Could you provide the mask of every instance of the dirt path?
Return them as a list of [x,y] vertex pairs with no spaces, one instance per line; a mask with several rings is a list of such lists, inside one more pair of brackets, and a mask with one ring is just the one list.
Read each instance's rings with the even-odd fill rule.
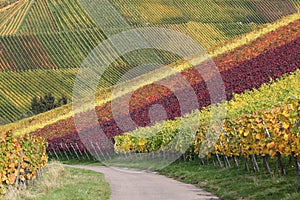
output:
[[96,166],[92,166],[72,165],[71,167],[87,169],[93,170],[99,172],[104,173],[106,181],[110,183],[112,194],[110,200],[200,200],[219,199],[210,193],[203,190],[192,185],[182,183],[166,177],[159,175],[155,173],[151,173],[143,171],[139,171],[130,169],[126,169],[110,167]]

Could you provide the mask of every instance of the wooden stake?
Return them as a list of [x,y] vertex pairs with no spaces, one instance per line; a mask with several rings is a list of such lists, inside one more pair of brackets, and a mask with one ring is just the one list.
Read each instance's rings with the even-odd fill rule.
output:
[[271,170],[268,163],[267,158],[266,156],[263,156],[263,163],[266,170],[268,174],[272,174]]
[[282,163],[281,156],[281,155],[278,151],[276,154],[277,158],[277,162],[281,172],[281,174],[286,175],[286,171]]

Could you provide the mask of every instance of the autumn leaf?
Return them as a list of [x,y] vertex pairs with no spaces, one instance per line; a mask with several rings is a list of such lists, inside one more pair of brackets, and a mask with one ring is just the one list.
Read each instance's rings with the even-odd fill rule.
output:
[[16,176],[14,174],[10,174],[9,177],[9,183],[7,183],[11,185],[14,184],[16,180]]
[[243,135],[246,137],[249,135],[249,131],[245,131]]
[[273,149],[275,147],[275,143],[273,142],[269,143],[267,145],[268,150],[269,149]]
[[257,134],[256,137],[257,140],[261,140],[261,134]]

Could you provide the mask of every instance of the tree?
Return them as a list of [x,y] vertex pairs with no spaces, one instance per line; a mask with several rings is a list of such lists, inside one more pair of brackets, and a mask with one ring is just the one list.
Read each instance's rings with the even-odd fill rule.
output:
[[67,98],[63,95],[59,100],[57,104],[56,105],[57,107],[62,106],[67,104],[68,102]]
[[[32,99],[30,109],[31,114],[26,117],[31,116],[32,116],[32,114],[36,115],[53,109],[59,107],[68,103],[68,101],[65,95],[62,96],[57,102],[56,104],[55,99],[56,99],[55,97],[52,93],[48,93],[42,97],[39,98],[36,96]],[[24,117],[23,115],[22,117]]]
[[45,104],[44,103],[46,110],[47,111],[54,109],[56,106],[55,101],[55,97],[51,94],[53,93],[49,93],[44,96],[44,100]]
[[40,97],[39,104],[39,110],[38,114],[41,113],[48,111],[46,109],[46,103],[43,97]]
[[35,114],[39,114],[40,110],[39,107],[40,109],[40,104],[36,95],[32,100],[31,103],[30,111]]

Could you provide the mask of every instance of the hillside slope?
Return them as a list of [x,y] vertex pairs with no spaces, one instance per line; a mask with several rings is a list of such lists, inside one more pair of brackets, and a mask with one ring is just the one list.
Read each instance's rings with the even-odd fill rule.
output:
[[[128,1],[124,4],[117,0],[96,2],[92,8],[87,0],[41,0],[37,1],[29,0],[19,0],[0,11],[0,75],[4,81],[1,82],[2,93],[0,100],[0,124],[4,124],[18,120],[25,116],[30,115],[29,110],[30,101],[35,96],[42,96],[49,91],[58,97],[64,95],[71,99],[73,85],[76,75],[76,68],[81,66],[83,59],[99,44],[106,38],[110,36],[112,27],[119,21],[110,17],[112,13],[104,10],[110,11],[111,7],[101,7],[105,5],[112,5],[120,14],[124,23],[128,23],[127,28],[154,26],[172,29],[189,35],[197,41],[210,52],[217,52],[221,43],[225,43],[228,39],[250,31],[267,23],[283,16],[297,11],[299,0],[289,0],[281,8],[273,7],[279,14],[271,20],[264,16],[264,12],[253,8],[258,1],[243,0],[239,3],[233,4],[227,1],[217,1],[208,0],[201,2],[190,0],[185,2],[168,0],[163,2],[159,0],[148,3],[132,0]],[[109,69],[100,84],[102,88],[115,84],[122,74],[141,63],[158,62],[168,64],[178,60],[176,56],[162,52],[145,50],[125,55],[116,61]],[[293,20],[297,19],[298,15],[294,13],[293,17],[277,22],[284,24]],[[167,11],[154,16],[152,12],[163,10]],[[200,7],[208,12],[195,12]],[[114,33],[121,31],[116,25]],[[237,46],[239,42],[232,42]],[[162,74],[161,77],[168,76]]]
[[[64,95],[69,99],[71,99],[73,86],[77,71],[79,71],[75,68],[69,68],[67,69],[59,69],[51,70],[41,69],[37,70],[7,71],[0,71],[0,75],[4,81],[0,83],[3,92],[1,101],[2,108],[0,112],[0,123],[5,124],[20,119],[21,116],[25,116],[29,111],[30,102],[33,96],[42,96],[46,93],[51,92],[57,97]],[[288,24],[293,21],[299,19],[300,15],[295,14],[274,22],[276,23],[269,24],[257,30],[233,40],[228,41],[218,48],[214,48],[210,53],[211,56],[215,56],[231,50],[256,39],[256,38],[266,34]],[[38,48],[42,46],[42,44],[37,44],[38,40],[31,40],[35,42],[35,46],[29,46],[26,50],[30,49],[27,54],[19,53],[20,58],[24,57],[28,58],[32,57],[31,63],[40,64],[43,62],[49,63],[45,67],[51,67],[55,68],[56,64],[51,61],[51,58],[44,55],[44,60],[34,59],[38,55],[42,55]],[[61,54],[64,50],[58,46],[50,49],[54,53],[51,55],[62,55],[57,57],[57,62],[59,62],[71,65],[66,57],[71,56],[67,53]],[[5,51],[0,51],[0,56],[10,60],[0,59],[0,62],[7,66],[9,65],[15,69],[17,69],[13,61]],[[163,72],[147,78],[147,83],[142,83],[142,85],[149,84],[154,77],[158,80],[168,76],[168,73]],[[0,45],[5,45],[10,48],[12,52],[18,52],[18,47],[3,38],[4,43]],[[183,64],[177,62],[171,65],[177,70],[181,71],[190,66]],[[30,41],[30,38],[36,38],[38,36],[30,35],[21,37]],[[107,95],[102,93],[97,99],[106,99]],[[53,37],[52,43],[45,43],[54,46],[56,42]],[[19,38],[16,36],[11,36],[10,40]],[[134,86],[141,83],[133,83]],[[37,83],[40,87],[34,87]],[[257,53],[262,51],[265,49],[261,49]],[[59,118],[63,118],[60,114]],[[95,38],[89,41],[92,42]],[[50,40],[52,38],[46,37]],[[100,42],[101,38],[97,40]],[[56,117],[52,114],[50,115],[54,117]],[[88,52],[92,47],[87,50]],[[23,58],[22,63],[25,61]],[[205,38],[202,35],[201,38]]]
[[[257,88],[270,80],[270,78],[274,79],[280,77],[286,73],[292,72],[300,68],[300,59],[297,53],[300,47],[300,38],[297,30],[300,25],[299,20],[257,39],[249,44],[236,49],[235,50],[220,56],[214,59],[221,72],[221,75],[225,85],[227,100],[232,98],[233,93],[241,93],[249,89]],[[187,113],[182,114],[175,95],[166,88],[161,87],[154,83],[139,89],[133,93],[130,103],[130,113],[123,113],[124,118],[128,115],[140,126],[146,126],[151,125],[148,112],[150,107],[156,104],[160,104],[164,106],[169,120]],[[62,136],[73,139],[77,132],[72,116],[70,118],[62,120],[35,131],[33,133],[47,138],[52,139]],[[197,95],[200,109],[210,104],[209,94],[202,78],[195,69],[190,68],[180,73],[187,79]],[[110,137],[121,134],[123,130],[119,129],[112,114],[110,102],[96,108],[100,125],[106,134]],[[91,113],[87,112],[81,114],[81,122],[86,129],[93,132],[95,125],[89,123],[89,121],[85,121]],[[170,85],[174,85],[177,82],[176,75],[170,77]],[[126,104],[126,101],[120,101],[119,107],[122,103]],[[262,52],[257,52],[257,48],[261,48]]]
[[[5,71],[9,70],[50,69],[79,67],[84,59],[92,49],[98,45],[105,38],[110,36],[108,29],[118,29],[118,26],[111,17],[109,13],[105,13],[102,7],[107,1],[95,1],[93,10],[86,10],[84,4],[89,4],[88,0],[42,0],[38,1],[28,0],[21,0],[14,7],[7,11],[8,16],[2,16],[0,22],[1,60],[0,69]],[[128,23],[128,28],[149,26],[147,20],[155,20],[154,15],[159,19],[149,25],[170,28],[188,34],[197,41],[206,49],[210,49],[218,44],[238,35],[246,33],[268,22],[272,22],[282,17],[296,12],[299,5],[299,0],[290,0],[285,2],[285,4],[275,8],[274,6],[281,3],[281,1],[275,2],[273,7],[277,12],[277,16],[270,20],[262,15],[267,11],[261,11],[255,8],[255,4],[259,3],[263,5],[265,1],[260,1],[242,0],[237,3],[233,4],[228,1],[218,1],[206,0],[201,2],[193,0],[184,1],[172,0],[163,1],[157,0],[150,3],[142,3],[141,1],[131,0],[125,2],[113,0],[111,2],[122,15],[123,19]],[[125,57],[122,62],[118,62],[117,65],[135,65],[142,62],[148,56],[152,54],[148,52],[143,52],[139,59],[134,56]],[[174,58],[168,56],[163,58],[164,64],[174,61]],[[98,12],[101,22],[95,22],[93,18],[95,15],[92,11]],[[101,24],[103,20],[106,23],[110,23],[110,27],[98,27],[97,24]],[[153,15],[156,11],[160,14]],[[166,12],[169,10],[176,10],[171,12]],[[156,58],[153,54],[151,59]],[[117,30],[116,33],[123,30]]]
[[[226,48],[221,47],[221,50],[215,52],[226,52],[214,58],[215,63],[221,63],[219,68],[225,68],[221,66],[233,66],[235,62],[243,61],[245,58],[250,59],[250,58],[268,50],[269,48],[279,46],[291,41],[299,36],[297,29],[299,25],[299,20],[296,21],[286,26],[280,26],[284,21],[271,25],[268,29],[264,29],[260,32],[254,32],[254,35],[250,34],[241,40],[238,40],[236,44],[232,43]],[[31,84],[34,84],[38,80],[42,86],[43,81],[38,78],[39,76],[43,79],[50,75],[54,84],[50,87],[50,85],[45,83],[45,91],[52,87],[62,87],[62,91],[72,91],[72,87],[75,75],[78,70],[67,70],[63,71],[59,70],[54,71],[49,71],[45,73],[42,71],[35,76],[35,72],[22,72],[25,74],[21,76],[17,72],[13,73],[6,73],[3,77],[10,81],[6,82],[2,82],[2,87],[6,96],[6,102],[13,102],[13,100],[21,99],[22,94],[26,92],[30,96],[26,88],[30,87],[33,91]],[[35,130],[44,126],[72,116],[72,107],[69,105],[39,116],[24,120],[1,128],[3,130],[25,131],[26,132]],[[128,88],[127,92],[133,91],[144,85],[151,84],[152,81],[159,80],[167,76],[167,72],[154,75],[148,75],[151,77],[142,78],[140,81],[132,82],[132,88]],[[97,96],[97,105],[101,105],[111,99],[111,89],[99,92]],[[4,115],[10,114],[14,108],[14,106],[3,107],[3,111]],[[236,48],[238,44],[244,44],[244,41],[253,41],[251,46],[245,45]],[[182,65],[176,66],[180,70],[185,70],[188,66]],[[28,76],[35,77],[32,82],[27,79]],[[231,48],[235,48],[230,54],[225,53]],[[10,93],[11,89],[19,91],[18,93]],[[278,32],[279,38],[272,36]],[[258,39],[254,39],[260,34],[262,35]],[[59,77],[66,80],[62,82]],[[62,94],[56,93],[59,97]],[[296,15],[296,19],[300,15]],[[273,27],[277,29],[274,31]],[[24,101],[17,101],[22,103]],[[244,49],[250,49],[247,51]]]

